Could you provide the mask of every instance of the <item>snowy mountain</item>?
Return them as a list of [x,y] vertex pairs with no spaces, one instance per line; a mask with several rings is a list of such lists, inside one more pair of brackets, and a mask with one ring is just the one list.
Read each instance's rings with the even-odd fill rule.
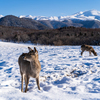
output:
[[59,18],[55,16],[48,17],[44,16],[35,16],[29,15],[25,16],[21,15],[21,16],[18,17],[21,18],[30,18],[36,20],[57,20],[58,22]]
[[70,19],[74,19],[87,20],[100,20],[100,11],[94,10],[91,10],[87,11],[81,12],[83,11],[81,11],[72,15],[68,16],[58,16],[60,17],[54,16],[49,17],[43,16],[31,16],[33,15],[24,16],[20,15],[22,16],[19,16],[19,18],[30,18],[36,20],[50,20],[61,21]]
[[25,16],[21,16],[18,18],[30,18],[34,20],[36,20],[43,24],[44,25],[48,26],[46,27],[51,26],[48,28],[55,28],[53,29],[62,27],[67,26],[65,27],[70,26],[80,27],[93,28],[100,28],[100,11],[94,10],[90,10],[88,11],[81,12],[83,11],[81,11],[72,15],[68,16],[58,16],[60,17],[53,16],[49,17],[41,16],[30,16],[32,15]]
[[[87,10],[89,11],[85,11],[83,12],[81,11],[72,15],[68,16],[57,16],[59,17],[55,16],[51,16],[49,17],[43,16],[39,16],[25,15],[20,15],[19,18],[28,18],[36,20],[49,20],[53,21],[51,20],[56,21],[62,21],[70,19],[74,19],[85,20],[100,20],[100,11],[94,10]],[[5,17],[2,15],[0,15],[0,18]]]
[[75,19],[88,20],[100,20],[100,11],[95,10],[91,10],[89,11],[79,12],[69,17],[71,19]]
[[15,18],[13,15],[12,19],[8,14],[8,16],[4,16],[4,18],[1,14],[0,17],[0,25],[7,26],[14,26],[27,28],[43,30],[46,29],[54,29],[58,28],[71,26],[78,27],[94,28],[100,28],[100,11],[94,10],[90,10],[88,11],[81,12],[83,11],[81,11],[72,15],[68,16],[58,16],[60,17],[54,16],[49,17],[43,16],[38,16],[26,15],[28,16],[22,15],[20,16]]

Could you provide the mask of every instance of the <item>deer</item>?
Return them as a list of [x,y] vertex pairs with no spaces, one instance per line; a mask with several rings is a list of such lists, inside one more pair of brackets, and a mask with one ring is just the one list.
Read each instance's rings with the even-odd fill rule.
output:
[[95,56],[97,56],[97,54],[93,48],[92,46],[83,44],[81,47],[82,53],[81,51],[81,55],[82,55],[84,51],[89,51],[89,55],[91,55],[91,51],[94,55]]
[[21,90],[23,93],[23,84],[25,79],[25,87],[26,85],[24,93],[25,92],[27,92],[28,88],[27,90],[28,86],[30,77],[36,78],[36,82],[39,90],[40,90],[39,79],[39,74],[41,70],[41,66],[40,63],[38,59],[38,52],[34,46],[34,50],[29,47],[28,46],[29,52],[27,53],[23,53],[23,54],[19,56],[18,61],[20,71],[21,77]]

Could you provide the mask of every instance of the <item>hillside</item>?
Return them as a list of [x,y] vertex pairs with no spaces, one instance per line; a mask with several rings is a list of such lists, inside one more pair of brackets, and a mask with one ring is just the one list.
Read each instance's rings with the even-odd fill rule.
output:
[[27,28],[31,29],[40,30],[48,29],[48,27],[46,27],[46,26],[42,24],[37,21],[31,19],[23,18],[19,18],[15,16],[11,15],[7,15],[9,16],[2,17],[0,20],[0,25],[5,26],[9,26],[20,27]]

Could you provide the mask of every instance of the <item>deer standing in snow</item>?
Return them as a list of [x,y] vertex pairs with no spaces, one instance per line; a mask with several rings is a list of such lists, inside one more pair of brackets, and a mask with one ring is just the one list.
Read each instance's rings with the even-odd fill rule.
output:
[[22,81],[21,84],[21,90],[23,93],[23,83],[25,78],[25,83],[26,87],[25,88],[25,92],[27,92],[28,82],[29,84],[29,78],[31,77],[36,78],[36,82],[39,90],[40,90],[39,79],[39,74],[41,70],[41,66],[39,61],[38,58],[38,52],[34,46],[34,50],[33,50],[29,47],[28,46],[29,52],[30,53],[24,53],[21,55],[20,56],[18,60],[19,68],[20,68],[21,80]]
[[84,51],[89,51],[90,56],[91,55],[91,51],[96,57],[97,55],[97,54],[93,48],[94,47],[92,47],[88,45],[85,45],[85,44],[81,46],[81,51],[82,49],[81,55],[82,55]]

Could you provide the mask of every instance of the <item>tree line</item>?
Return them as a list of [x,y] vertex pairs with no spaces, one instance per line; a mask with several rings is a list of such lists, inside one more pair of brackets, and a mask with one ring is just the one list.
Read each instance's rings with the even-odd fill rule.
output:
[[64,27],[56,29],[40,30],[27,29],[27,28],[16,27],[0,26],[0,38],[2,41],[6,41],[10,42],[8,41],[19,42],[25,42],[23,43],[30,41],[30,42],[35,44],[50,45],[59,45],[57,46],[64,45],[80,45],[84,44],[93,45],[99,45],[100,43],[100,30],[99,28],[95,29],[90,28],[74,27],[72,26],[68,27]]

